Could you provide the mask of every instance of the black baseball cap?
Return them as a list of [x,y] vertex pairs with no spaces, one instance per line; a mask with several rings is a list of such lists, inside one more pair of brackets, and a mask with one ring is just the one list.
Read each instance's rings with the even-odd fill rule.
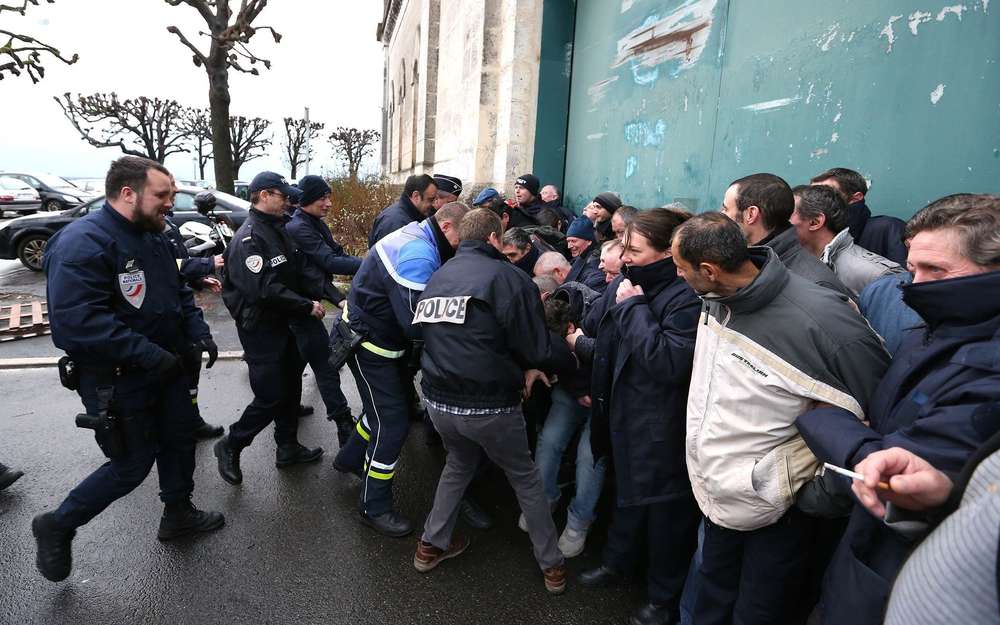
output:
[[249,186],[249,191],[252,193],[265,190],[276,189],[285,195],[293,198],[299,192],[282,176],[273,172],[266,171],[258,174],[253,178]]

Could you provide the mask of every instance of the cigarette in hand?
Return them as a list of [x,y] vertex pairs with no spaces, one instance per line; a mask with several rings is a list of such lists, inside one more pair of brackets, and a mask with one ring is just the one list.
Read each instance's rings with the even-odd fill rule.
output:
[[[824,463],[823,466],[824,470],[830,470],[834,472],[858,481],[864,482],[864,477],[862,474],[828,463]],[[877,487],[883,490],[890,491],[892,490],[890,484],[884,481],[879,481]]]

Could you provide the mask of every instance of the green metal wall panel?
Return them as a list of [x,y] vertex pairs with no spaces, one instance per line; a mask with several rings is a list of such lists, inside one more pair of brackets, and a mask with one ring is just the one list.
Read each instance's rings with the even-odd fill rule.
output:
[[566,150],[567,130],[576,1],[572,0],[544,0],[539,77],[538,107],[532,172],[546,184],[553,183],[562,189]]
[[983,0],[954,4],[937,0],[834,0],[830,1],[774,0],[766,3],[743,0],[583,0],[579,3],[569,129],[566,188],[577,206],[605,188],[620,192],[626,202],[645,207],[680,199],[699,211],[718,206],[729,180],[758,171],[772,171],[796,185],[828,167],[845,166],[859,170],[873,182],[869,202],[878,211],[906,217],[934,198],[958,191],[1000,192],[1000,9]]

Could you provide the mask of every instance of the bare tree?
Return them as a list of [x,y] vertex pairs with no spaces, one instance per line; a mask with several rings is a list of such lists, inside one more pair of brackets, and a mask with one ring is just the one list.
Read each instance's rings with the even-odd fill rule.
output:
[[54,97],[68,119],[84,140],[97,148],[116,147],[126,154],[146,157],[162,163],[171,154],[187,152],[184,142],[186,135],[182,122],[186,109],[174,100],[142,97],[122,100],[114,93],[98,93],[86,96],[78,95],[75,99],[67,92],[62,98]]
[[375,145],[382,135],[377,131],[368,129],[361,130],[355,128],[339,127],[328,137],[340,159],[346,163],[351,180],[357,180],[359,169],[364,158],[372,153]]
[[268,0],[241,0],[235,14],[230,6],[231,0],[164,0],[171,6],[187,5],[196,10],[205,22],[209,32],[198,32],[210,38],[208,53],[203,52],[175,26],[169,26],[167,30],[176,36],[193,54],[194,65],[205,68],[209,83],[209,102],[216,184],[221,191],[232,193],[234,180],[238,172],[232,148],[232,140],[229,135],[230,115],[229,68],[258,76],[258,63],[270,70],[270,61],[257,56],[249,50],[248,46],[253,36],[260,30],[269,30],[275,43],[281,42],[281,35],[269,26],[252,26],[253,22],[267,5]]
[[283,145],[285,159],[290,168],[290,177],[296,180],[299,166],[305,164],[306,160],[305,147],[307,143],[314,145],[324,127],[323,123],[312,122],[302,119],[284,118],[285,141]]
[[262,118],[248,118],[240,116],[230,117],[230,134],[232,139],[231,148],[232,152],[234,176],[238,177],[242,165],[249,161],[263,156],[266,148],[270,143],[270,136],[264,136],[270,125],[270,121]]
[[[36,85],[44,76],[43,55],[49,56],[69,65],[74,64],[79,58],[76,53],[67,59],[56,47],[40,41],[31,36],[0,29],[0,39],[7,37],[7,43],[0,47],[0,81],[4,78],[5,73],[16,77],[25,72]],[[13,12],[25,16],[28,5],[39,6],[39,0],[22,0],[20,6],[0,4],[0,14],[7,12]],[[51,5],[56,0],[44,0]],[[9,59],[5,63],[2,59]]]
[[205,180],[205,169],[208,162],[212,157],[212,136],[210,124],[209,111],[205,109],[192,109],[186,110],[181,122],[182,127],[185,131],[187,144],[198,159],[199,179]]

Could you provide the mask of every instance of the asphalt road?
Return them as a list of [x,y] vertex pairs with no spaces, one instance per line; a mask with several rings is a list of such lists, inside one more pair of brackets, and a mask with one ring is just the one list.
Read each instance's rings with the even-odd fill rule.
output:
[[[0,371],[0,461],[22,469],[27,475],[0,496],[0,625],[161,623],[201,625],[237,623],[347,624],[462,623],[620,623],[641,598],[640,590],[586,590],[571,580],[566,595],[547,596],[526,534],[516,528],[517,504],[502,475],[494,475],[473,495],[496,516],[497,527],[485,532],[463,529],[473,537],[470,551],[423,576],[411,567],[416,537],[388,540],[357,523],[358,479],[338,474],[330,465],[337,446],[334,427],[319,415],[302,420],[300,438],[306,445],[322,445],[328,451],[321,463],[278,471],[274,466],[274,444],[269,429],[243,454],[244,483],[237,488],[225,484],[217,474],[210,442],[199,446],[195,501],[202,508],[223,511],[227,527],[208,535],[162,545],[154,538],[161,510],[155,475],[79,531],[74,542],[74,570],[69,580],[53,585],[36,572],[30,522],[33,515],[55,507],[71,488],[104,460],[88,432],[74,428],[72,418],[81,409],[77,395],[59,386],[55,368]],[[440,451],[425,445],[423,429],[414,428],[401,459],[396,488],[397,506],[420,524],[427,514],[443,460]],[[208,421],[227,424],[236,420],[250,397],[244,363],[229,360],[202,374],[201,410]],[[39,293],[44,291],[39,274],[26,275],[5,264],[0,267],[0,292]],[[49,336],[0,345],[0,357],[57,355]],[[223,349],[238,349],[229,316],[210,300],[208,317]],[[586,552],[569,563],[574,574],[598,563],[604,523],[594,529]],[[309,369],[304,378],[304,402],[323,409]],[[343,387],[355,411],[361,406],[351,377],[345,369]],[[566,513],[560,509],[556,521],[561,529]]]

